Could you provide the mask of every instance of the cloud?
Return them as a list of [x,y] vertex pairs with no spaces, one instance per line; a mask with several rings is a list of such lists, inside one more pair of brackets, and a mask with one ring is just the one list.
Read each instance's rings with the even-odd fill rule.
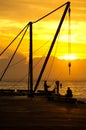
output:
[[[67,2],[66,0],[62,1],[64,0],[58,1],[59,0],[52,1],[54,0],[49,1],[49,0],[44,1],[36,0],[14,0],[16,1],[8,0],[4,1],[0,0],[0,18],[5,19],[11,19],[11,20],[13,19],[15,21],[25,22],[26,21],[35,20],[41,17],[52,10],[64,3]],[[78,12],[80,16],[81,15],[85,14],[86,11],[86,2],[85,0],[79,1],[81,0],[74,1],[76,0],[71,0],[72,15],[74,16],[78,14]],[[76,20],[78,19],[75,17],[73,17],[77,19],[74,20]],[[85,15],[83,16],[86,17]]]
[[[21,80],[24,76],[25,75],[27,74],[27,69],[28,71],[26,61],[26,57],[21,54],[17,52],[15,56],[9,66],[9,67],[6,72],[4,76],[3,75],[3,80]],[[0,79],[9,62],[14,52],[11,50],[6,51],[3,55],[0,56]],[[0,47],[0,53],[3,49],[3,47]]]
[[21,21],[29,20],[35,18],[33,17],[37,18],[39,14],[43,13],[40,11],[44,11],[44,7],[46,6],[46,2],[44,5],[44,2],[39,2],[39,0],[38,1],[34,0],[33,1],[29,0],[19,0],[11,1],[13,0],[9,0],[5,1],[1,1],[0,4],[0,17],[3,18],[16,20]]

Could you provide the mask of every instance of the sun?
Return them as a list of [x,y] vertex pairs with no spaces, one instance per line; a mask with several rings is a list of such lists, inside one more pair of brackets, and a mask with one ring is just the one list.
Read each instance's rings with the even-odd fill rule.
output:
[[67,55],[69,54],[66,54],[58,57],[59,59],[70,60],[76,60],[77,58],[77,56],[73,54]]

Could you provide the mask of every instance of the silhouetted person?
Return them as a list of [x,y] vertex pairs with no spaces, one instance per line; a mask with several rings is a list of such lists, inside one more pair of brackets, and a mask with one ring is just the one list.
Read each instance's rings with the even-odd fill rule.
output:
[[69,86],[66,92],[66,97],[72,97],[73,96],[72,91],[70,88]]
[[58,96],[59,94],[59,81],[55,81],[56,85],[56,88],[57,92],[56,92]]
[[51,86],[47,85],[47,81],[45,79],[44,84],[44,88],[45,94],[48,94],[48,88]]

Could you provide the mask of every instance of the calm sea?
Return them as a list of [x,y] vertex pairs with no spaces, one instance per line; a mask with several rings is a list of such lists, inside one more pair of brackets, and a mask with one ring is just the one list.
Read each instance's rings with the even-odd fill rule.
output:
[[[77,82],[73,81],[75,82],[64,81],[59,83],[62,83],[62,87],[60,87],[60,94],[65,95],[67,87],[70,87],[71,88],[73,93],[73,97],[78,98],[76,99],[86,101],[86,81],[84,82],[83,82],[75,81]],[[15,89],[15,90],[19,89],[23,89],[27,90],[28,88],[28,83],[26,82],[0,82],[0,89]],[[47,81],[48,85],[52,86],[48,89],[52,90],[55,86],[55,82],[53,81],[48,81],[48,83]],[[43,82],[40,82],[38,89],[39,90],[43,90]],[[35,81],[34,84],[35,86]]]

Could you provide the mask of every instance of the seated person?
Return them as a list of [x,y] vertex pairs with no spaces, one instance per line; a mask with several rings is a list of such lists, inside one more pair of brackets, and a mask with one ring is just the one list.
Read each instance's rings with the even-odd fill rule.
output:
[[72,97],[73,96],[72,91],[70,88],[69,86],[66,92],[66,95],[64,96],[68,97]]

